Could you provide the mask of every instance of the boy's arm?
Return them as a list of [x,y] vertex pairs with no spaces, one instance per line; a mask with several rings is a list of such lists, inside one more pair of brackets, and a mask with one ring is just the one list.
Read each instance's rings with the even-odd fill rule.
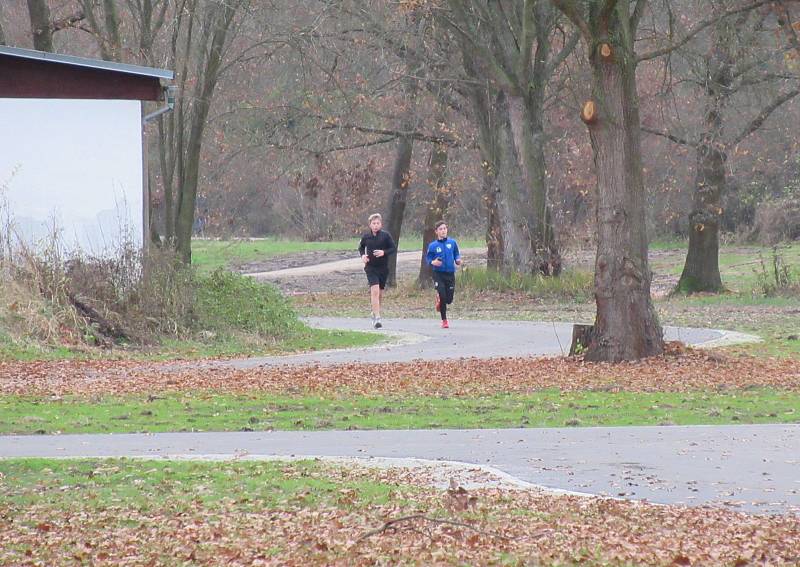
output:
[[362,236],[360,240],[358,250],[359,252],[359,256],[363,256],[365,253],[366,244],[365,242],[365,238]]
[[454,260],[457,265],[460,265],[461,261],[461,257],[459,248],[457,242],[454,241]]
[[426,260],[428,264],[432,264],[431,263],[435,258],[432,243],[428,245],[426,253]]

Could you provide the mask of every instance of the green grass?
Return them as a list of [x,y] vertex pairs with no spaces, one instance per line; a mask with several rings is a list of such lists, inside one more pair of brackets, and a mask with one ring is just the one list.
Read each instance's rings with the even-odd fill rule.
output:
[[[315,251],[354,251],[354,257],[358,242],[358,236],[348,240],[317,242],[311,242],[271,237],[257,240],[192,240],[192,263],[200,273],[208,274],[219,268],[227,268],[249,262],[302,252]],[[417,235],[406,235],[401,240],[400,251],[413,251],[421,248],[421,237]],[[456,236],[461,248],[485,247],[485,240],[472,237],[461,239]]]
[[[249,462],[196,462],[174,461],[169,462],[131,459],[71,459],[65,460],[31,459],[0,460],[3,488],[0,492],[0,506],[24,507],[34,504],[46,504],[55,510],[73,510],[77,507],[87,511],[115,507],[138,510],[145,513],[165,510],[188,512],[201,506],[207,510],[223,510],[235,501],[239,511],[259,511],[264,508],[295,507],[329,503],[355,509],[359,507],[387,503],[396,487],[375,482],[334,479],[322,473],[320,465],[311,461],[281,462],[271,461]],[[343,488],[353,490],[346,500],[341,498]]]
[[7,360],[27,361],[72,359],[85,357],[85,353],[74,351],[66,347],[51,348],[46,346],[28,343],[29,342],[20,343],[13,340],[6,334],[0,332],[0,361]]
[[192,263],[200,273],[210,273],[219,268],[226,268],[233,264],[239,264],[277,256],[307,251],[334,251],[355,250],[357,243],[357,239],[344,241],[314,242],[272,238],[267,238],[258,240],[192,240]]
[[666,250],[688,250],[688,239],[675,237],[677,238],[662,238],[649,242],[649,249],[661,251]]
[[522,291],[537,296],[569,298],[576,301],[586,301],[591,296],[593,284],[593,278],[591,274],[583,271],[571,270],[563,273],[557,278],[515,273],[507,274],[481,268],[466,268],[459,273],[459,284],[467,288],[478,291],[505,291],[509,290]]
[[172,358],[200,358],[205,357],[267,355],[326,349],[371,346],[385,339],[378,334],[350,331],[326,330],[309,328],[299,320],[289,300],[273,285],[259,283],[250,278],[222,270],[216,270],[212,274],[197,277],[191,328],[183,331],[184,337],[162,336],[156,347],[120,346],[108,352],[99,349],[58,347],[26,342],[16,342],[0,329],[0,360],[17,360],[22,361],[68,359],[110,358],[129,358],[147,360],[162,360]]
[[332,349],[359,348],[374,346],[387,340],[387,336],[374,332],[317,329],[308,327],[304,327],[290,336],[278,340],[262,341],[247,335],[229,335],[209,341],[198,339],[172,339],[163,341],[157,349],[131,356],[136,359],[159,361],[174,359],[192,359],[284,355],[293,353]]
[[677,393],[577,392],[543,391],[528,395],[498,395],[480,398],[399,397],[353,397],[325,398],[306,396],[189,394],[165,394],[161,396],[102,397],[90,400],[71,397],[55,400],[47,398],[0,397],[0,434],[94,433],[189,431],[295,430],[554,427],[573,426],[679,425],[751,423],[800,423],[800,393],[755,389],[742,391]]
[[233,332],[248,332],[260,337],[278,339],[292,336],[301,330],[302,326],[289,302],[273,284],[260,283],[250,278],[219,269],[208,276],[202,277],[197,285],[195,308],[197,315],[196,328],[222,333]]
[[163,339],[159,345],[143,348],[117,348],[112,351],[86,350],[72,350],[66,347],[51,348],[45,345],[21,345],[0,340],[0,361],[17,361],[24,362],[58,360],[125,359],[148,361],[161,361],[175,359],[189,359],[243,357],[281,355],[320,350],[369,347],[385,341],[387,337],[376,332],[319,329],[301,326],[291,336],[278,339],[260,339],[251,335],[234,333],[209,339],[200,337],[179,339],[171,338]]

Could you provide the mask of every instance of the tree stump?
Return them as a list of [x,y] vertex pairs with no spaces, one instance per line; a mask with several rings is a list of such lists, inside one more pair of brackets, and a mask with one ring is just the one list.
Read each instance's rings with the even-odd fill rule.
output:
[[573,325],[572,339],[569,354],[569,356],[576,356],[586,353],[594,339],[594,325],[577,324]]

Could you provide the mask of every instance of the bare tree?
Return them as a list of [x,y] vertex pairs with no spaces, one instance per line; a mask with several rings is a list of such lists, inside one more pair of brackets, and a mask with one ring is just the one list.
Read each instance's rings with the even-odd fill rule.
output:
[[[182,0],[176,10],[170,47],[169,60],[178,67],[178,78],[181,95],[177,101],[173,112],[159,118],[159,150],[166,205],[167,226],[166,233],[167,240],[176,250],[183,261],[188,264],[191,260],[191,237],[194,224],[202,144],[213,96],[221,74],[236,16],[246,9],[247,0],[233,0],[221,3],[198,0]],[[190,95],[188,87],[194,82]]]
[[663,353],[662,331],[650,297],[651,274],[647,254],[648,246],[645,222],[645,194],[642,177],[639,107],[635,75],[637,60],[634,44],[638,25],[647,0],[639,0],[634,4],[620,0],[552,0],[581,32],[588,49],[588,57],[592,70],[592,98],[582,108],[582,118],[587,125],[594,153],[597,182],[596,215],[598,248],[595,264],[595,296],[597,308],[593,339],[588,347],[587,358],[591,360],[617,361],[637,359]]
[[[416,131],[418,119],[417,110],[419,88],[416,78],[420,76],[422,63],[418,57],[418,47],[422,42],[426,20],[412,10],[406,16],[409,32],[400,51],[405,67],[405,75],[401,77],[404,106],[399,128],[402,133],[398,140],[389,198],[386,209],[387,213],[386,229],[392,236],[399,248],[402,235],[402,228],[412,174],[411,167],[414,140],[409,134]],[[389,256],[389,274],[387,285],[396,286],[396,272],[397,254]]]
[[[676,53],[697,61],[688,67],[696,69],[695,74],[688,76],[691,82],[699,85],[703,93],[702,130],[695,136],[644,128],[648,132],[665,137],[676,143],[694,148],[696,164],[692,209],[689,214],[689,246],[683,270],[676,288],[680,293],[717,292],[723,289],[719,266],[719,231],[723,212],[722,199],[727,185],[729,157],[736,147],[762,127],[773,113],[800,93],[800,77],[776,68],[775,60],[782,61],[782,56],[792,45],[771,44],[777,30],[767,29],[767,21],[771,15],[771,9],[755,10],[756,5],[730,1],[710,2],[713,25],[709,26],[709,40],[701,43],[701,53],[698,57],[683,49]],[[728,111],[737,98],[756,101],[749,117],[746,110]],[[748,118],[738,125],[732,123],[730,115]],[[735,17],[725,17],[742,6],[751,8],[739,12]]]
[[[433,284],[432,275],[432,269],[426,258],[427,245],[436,239],[434,226],[437,221],[444,218],[448,208],[450,199],[450,188],[447,183],[447,168],[449,156],[447,144],[441,143],[435,143],[431,145],[428,163],[428,176],[426,184],[425,213],[423,223],[423,230],[420,269],[417,280],[417,286],[423,289],[431,288]],[[434,119],[436,126],[435,132],[442,137],[446,137],[445,126],[447,120],[445,107],[441,104],[439,111]]]
[[[473,79],[483,76],[489,77],[494,87],[502,94],[491,109],[484,103],[487,92],[473,92],[472,99],[477,121],[487,122],[487,116],[477,117],[478,112],[496,111],[497,117],[491,126],[506,130],[493,139],[483,139],[481,144],[494,171],[504,175],[493,192],[497,204],[495,213],[500,215],[499,228],[502,232],[502,267],[507,270],[517,270],[548,275],[560,272],[561,262],[551,227],[545,171],[544,99],[548,82],[558,64],[570,53],[578,36],[564,43],[561,50],[554,50],[552,35],[556,31],[557,13],[549,2],[534,0],[519,2],[500,1],[488,3],[478,1],[450,0],[451,25],[461,38],[462,59]],[[494,135],[479,127],[482,134]]]

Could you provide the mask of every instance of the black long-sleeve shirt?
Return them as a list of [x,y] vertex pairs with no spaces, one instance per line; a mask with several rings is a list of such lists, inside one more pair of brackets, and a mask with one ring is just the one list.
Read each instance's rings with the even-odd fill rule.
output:
[[[365,255],[369,255],[369,261],[365,267],[377,269],[384,269],[388,268],[388,255],[396,253],[396,246],[390,234],[384,230],[380,230],[377,234],[373,234],[372,231],[363,234],[360,241],[358,250],[361,256]],[[380,257],[375,257],[372,253],[376,250],[384,250],[384,255]]]

